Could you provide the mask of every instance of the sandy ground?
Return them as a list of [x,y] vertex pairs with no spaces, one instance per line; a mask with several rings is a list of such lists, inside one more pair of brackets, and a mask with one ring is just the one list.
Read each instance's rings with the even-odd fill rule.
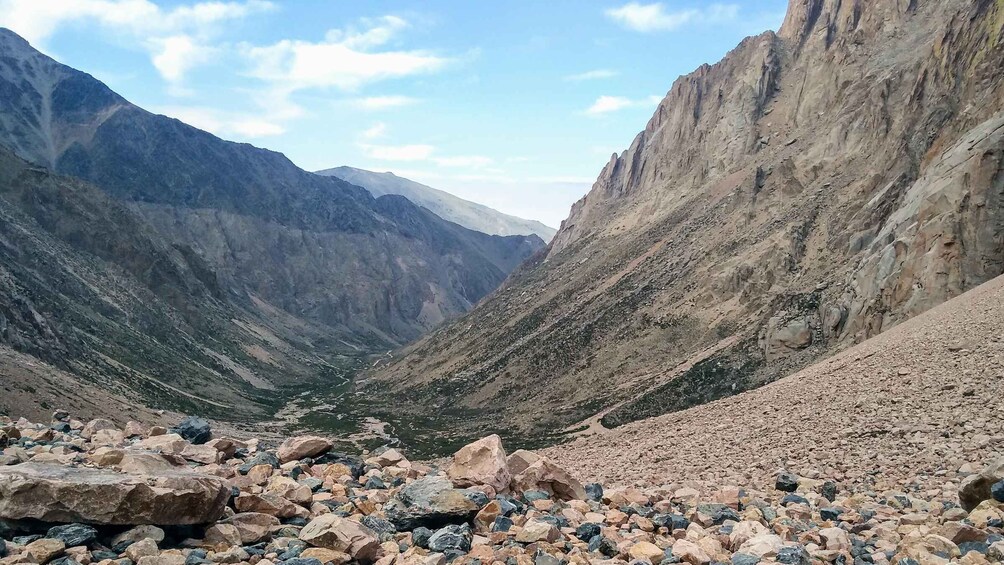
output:
[[1004,277],[1000,277],[862,344],[770,385],[709,404],[607,430],[547,450],[548,455],[580,476],[612,485],[652,486],[684,481],[697,483],[769,486],[779,468],[787,468],[804,476],[833,478],[855,488],[923,489],[941,487],[966,463],[981,463],[1004,453]]

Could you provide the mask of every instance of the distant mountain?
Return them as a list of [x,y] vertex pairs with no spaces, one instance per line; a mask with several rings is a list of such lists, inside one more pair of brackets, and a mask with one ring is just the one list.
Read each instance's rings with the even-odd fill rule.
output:
[[381,173],[350,167],[343,166],[316,172],[320,175],[336,177],[367,189],[374,196],[392,194],[404,196],[413,202],[428,209],[443,218],[473,230],[496,235],[537,235],[545,241],[551,241],[557,230],[538,221],[528,220],[505,214],[486,206],[465,200],[444,191],[401,177],[389,172]]
[[0,242],[3,259],[2,283],[9,291],[0,302],[0,345],[8,345],[120,389],[154,382],[175,392],[144,399],[181,405],[196,397],[219,404],[255,410],[270,399],[262,390],[326,376],[344,359],[400,345],[468,309],[497,287],[516,266],[545,245],[538,236],[490,236],[444,220],[398,195],[377,197],[353,184],[303,171],[279,153],[223,140],[171,118],[152,114],[132,104],[89,75],[65,66],[38,52],[13,32],[0,29],[0,145],[7,147],[0,187],[9,236]]

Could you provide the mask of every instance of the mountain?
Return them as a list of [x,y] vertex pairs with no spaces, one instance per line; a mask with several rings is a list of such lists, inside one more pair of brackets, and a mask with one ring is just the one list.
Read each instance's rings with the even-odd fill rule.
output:
[[333,176],[367,189],[374,196],[393,194],[404,196],[413,202],[428,209],[440,217],[476,231],[497,235],[536,235],[545,241],[550,241],[557,231],[537,221],[524,219],[504,214],[486,206],[467,201],[448,193],[393,174],[389,172],[381,173],[343,166],[316,172],[320,175]]
[[[233,408],[228,415],[258,411],[278,396],[270,389],[326,378],[353,359],[400,345],[468,309],[494,290],[519,263],[545,245],[537,236],[492,236],[447,221],[399,196],[374,197],[363,188],[301,170],[279,153],[223,140],[171,118],[152,114],[126,101],[97,80],[44,56],[11,31],[0,30],[0,145],[8,147],[0,192],[5,200],[4,310],[0,310],[1,343],[110,386],[130,388],[152,403],[176,407],[193,400]],[[144,382],[168,394],[146,394]]]
[[764,384],[883,331],[1004,272],[1004,4],[988,0],[792,0],[781,29],[745,39],[721,61],[679,78],[630,148],[609,160],[589,194],[576,204],[545,253],[520,267],[500,290],[466,316],[421,339],[365,378],[362,387],[408,399],[416,421],[426,412],[449,418],[456,434],[471,437],[490,428],[531,443],[559,431],[597,425],[609,427],[694,406]]

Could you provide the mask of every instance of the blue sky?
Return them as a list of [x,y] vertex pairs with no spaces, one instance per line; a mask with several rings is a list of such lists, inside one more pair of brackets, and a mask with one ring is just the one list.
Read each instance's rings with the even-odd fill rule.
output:
[[716,3],[682,0],[646,2],[570,0],[443,1],[273,0],[198,1],[104,0],[0,0],[0,26],[11,28],[60,61],[95,75],[125,97],[149,110],[174,116],[224,137],[281,151],[308,171],[342,165],[393,172],[513,214],[558,226],[572,203],[586,193],[610,155],[627,147],[677,77],[719,59],[744,37],[780,26],[788,0],[726,0]]

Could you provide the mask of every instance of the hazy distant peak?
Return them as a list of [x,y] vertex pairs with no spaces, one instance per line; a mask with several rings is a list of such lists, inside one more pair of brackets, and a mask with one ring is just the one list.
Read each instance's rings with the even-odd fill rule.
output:
[[377,172],[345,166],[341,166],[316,172],[320,175],[336,177],[365,188],[375,196],[387,194],[395,194],[403,196],[447,220],[477,231],[493,235],[527,235],[534,234],[549,242],[557,231],[538,221],[520,218],[503,213],[486,206],[465,200],[449,193],[396,175],[392,172]]

